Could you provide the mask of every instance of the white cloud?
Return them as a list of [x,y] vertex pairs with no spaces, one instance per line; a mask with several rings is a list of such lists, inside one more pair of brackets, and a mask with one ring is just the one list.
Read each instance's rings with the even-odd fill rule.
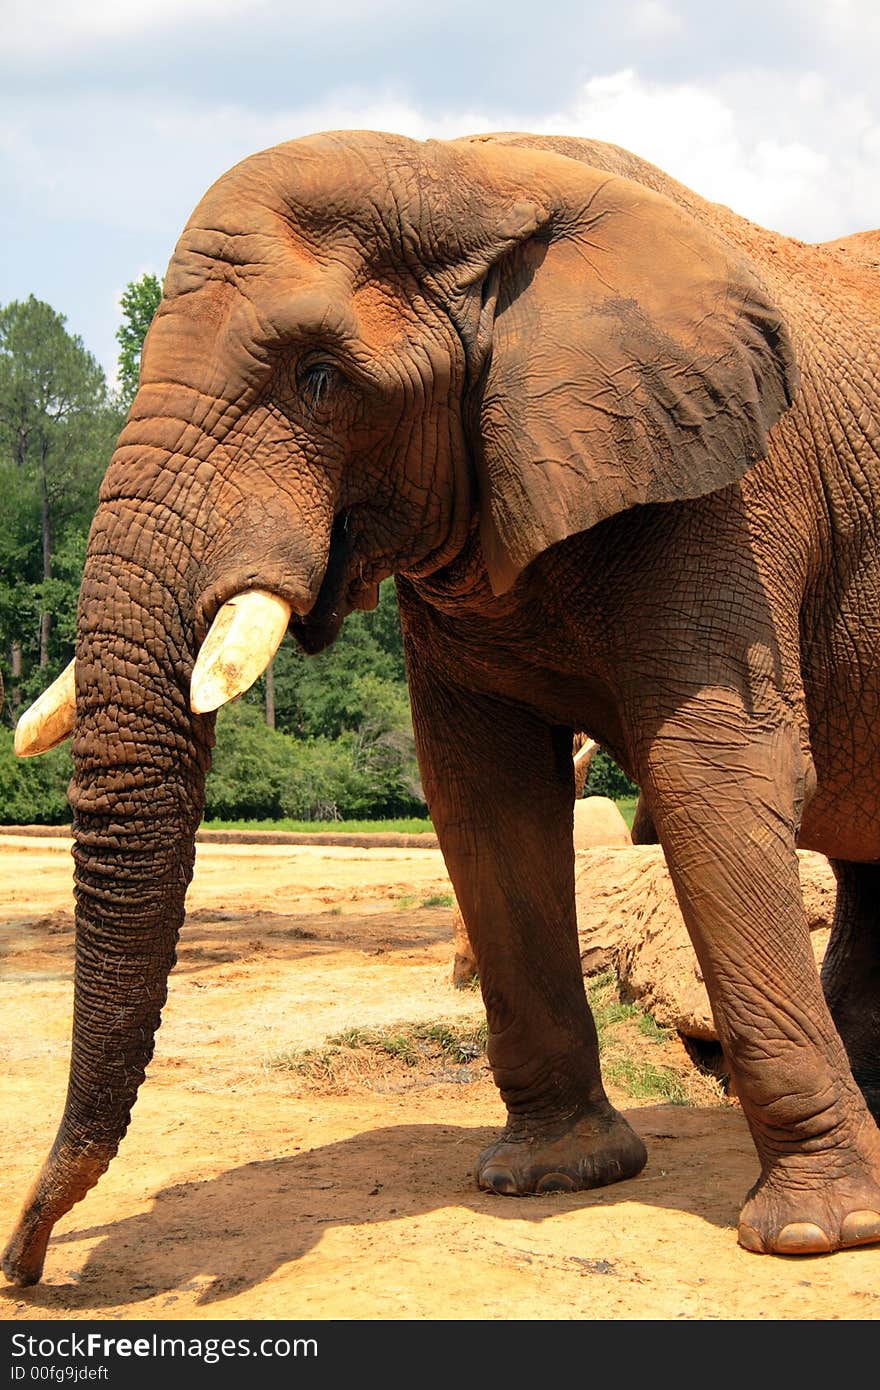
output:
[[123,124],[111,99],[94,97],[80,106],[74,126],[44,102],[0,129],[0,157],[5,152],[8,184],[16,185],[32,211],[54,218],[99,218],[117,227],[163,230],[171,243],[206,187],[230,166],[253,151],[317,130],[363,128],[397,131],[415,138],[448,138],[478,130],[518,129],[582,135],[619,144],[649,159],[709,199],[725,203],[751,219],[804,239],[822,239],[880,223],[880,181],[877,177],[880,115],[865,95],[834,92],[820,75],[807,73],[784,81],[769,73],[746,73],[716,85],[649,82],[630,69],[586,81],[571,102],[550,116],[536,119],[523,110],[460,109],[433,116],[400,94],[340,93],[312,105],[259,112],[231,104],[207,109],[146,100],[128,103]]
[[847,45],[854,39],[861,45],[868,43],[874,38],[880,37],[880,11],[875,0],[788,0],[789,8],[796,14],[798,22],[816,30],[824,40],[829,40],[838,45]]
[[661,0],[641,0],[630,8],[627,16],[627,30],[633,37],[650,40],[660,40],[683,33],[684,25],[681,15]]
[[877,176],[877,151],[880,140],[880,116],[864,96],[835,94],[818,74],[805,74],[793,81],[769,72],[740,74],[712,88],[696,83],[671,84],[645,81],[632,69],[585,82],[576,100],[539,125],[542,130],[582,135],[622,145],[655,163],[710,200],[722,202],[755,221],[809,241],[828,238],[880,223],[880,181]]
[[11,0],[3,9],[4,48],[8,55],[34,56],[72,48],[81,49],[110,41],[135,38],[140,34],[163,32],[211,18],[223,18],[261,8],[261,0],[186,0],[185,4],[178,0],[42,0],[38,5],[32,0]]
[[[365,18],[366,8],[362,0],[322,0],[317,7],[312,0],[39,0],[6,0],[3,9],[3,47],[6,57],[37,58],[99,49],[114,45],[124,47],[140,39],[153,40],[191,29],[222,33],[241,17],[263,28],[283,33],[296,25],[324,27]],[[371,0],[369,14],[372,22],[385,12],[403,10],[406,0]]]
[[649,159],[709,199],[722,202],[755,221],[806,240],[821,240],[880,225],[880,102],[874,90],[847,89],[820,71],[785,72],[754,69],[720,76],[716,81],[656,81],[628,68],[586,80],[551,116],[527,103],[455,106],[437,114],[401,90],[336,91],[310,104],[281,104],[267,112],[231,102],[216,106],[143,90],[126,93],[123,108],[113,92],[94,92],[70,105],[70,95],[42,93],[17,101],[0,129],[0,180],[4,188],[4,223],[19,248],[4,262],[0,301],[33,291],[52,300],[64,284],[59,304],[108,365],[115,359],[113,297],[118,284],[143,262],[162,272],[184,222],[208,186],[230,166],[253,151],[317,130],[359,128],[392,130],[417,138],[448,138],[482,130],[528,130],[581,135],[619,144]]

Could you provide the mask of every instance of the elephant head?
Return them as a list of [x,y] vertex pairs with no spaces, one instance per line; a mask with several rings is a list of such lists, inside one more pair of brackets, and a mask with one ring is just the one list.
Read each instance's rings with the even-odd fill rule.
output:
[[[57,1139],[7,1251],[5,1269],[18,1282],[38,1279],[51,1226],[95,1182],[116,1151],[152,1049],[183,911],[213,734],[211,709],[256,678],[287,625],[308,653],[331,642],[348,611],[373,606],[383,577],[433,575],[469,548],[488,577],[487,596],[504,594],[542,551],[628,507],[700,496],[737,480],[765,450],[767,431],[792,397],[795,370],[785,328],[747,263],[669,200],[640,185],[551,153],[474,141],[416,143],[396,136],[332,134],[291,142],[245,160],[211,187],[180,237],[144,349],[140,388],[101,489],[79,606],[73,735],[77,940],[74,1037],[69,1094]],[[25,725],[24,751],[38,751],[70,728],[63,689]],[[263,636],[248,646],[253,622],[244,595],[253,595]]]

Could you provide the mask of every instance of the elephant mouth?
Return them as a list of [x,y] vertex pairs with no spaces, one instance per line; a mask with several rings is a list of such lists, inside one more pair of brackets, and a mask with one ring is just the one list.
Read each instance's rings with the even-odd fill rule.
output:
[[308,613],[291,621],[289,630],[306,655],[313,655],[329,647],[337,636],[345,618],[354,608],[376,606],[369,596],[375,593],[377,586],[354,574],[355,566],[356,539],[350,513],[346,511],[337,516],[332,527],[327,567],[315,602]]

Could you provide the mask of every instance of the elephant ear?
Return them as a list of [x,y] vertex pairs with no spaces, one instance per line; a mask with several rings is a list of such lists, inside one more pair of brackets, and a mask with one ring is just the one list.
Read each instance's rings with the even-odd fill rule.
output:
[[[547,214],[541,218],[513,217],[522,232],[511,236],[510,213],[500,220],[504,235],[484,242],[483,275],[475,275],[471,258],[458,314],[472,381],[468,413],[480,490],[481,539],[493,591],[504,593],[528,564],[550,546],[634,505],[696,498],[734,483],[766,452],[768,430],[792,401],[798,377],[787,329],[746,260],[668,199],[630,180],[601,173],[555,155],[542,155],[534,165],[533,195]],[[506,161],[527,152],[506,149]]]

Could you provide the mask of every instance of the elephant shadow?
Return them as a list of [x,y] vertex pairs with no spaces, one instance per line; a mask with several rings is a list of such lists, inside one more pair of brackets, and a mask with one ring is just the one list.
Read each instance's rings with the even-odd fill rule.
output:
[[[476,1190],[470,1162],[495,1135],[493,1129],[429,1124],[378,1128],[292,1156],[251,1162],[202,1181],[184,1182],[159,1190],[149,1211],[100,1226],[67,1231],[54,1237],[49,1250],[70,1242],[93,1241],[77,1282],[4,1290],[6,1298],[57,1313],[141,1302],[163,1293],[198,1289],[197,1304],[204,1306],[222,1302],[262,1283],[283,1265],[302,1258],[317,1245],[327,1227],[405,1221],[452,1205],[504,1219],[541,1223],[578,1210],[635,1201],[689,1213],[721,1227],[734,1225],[743,1188],[754,1176],[754,1153],[740,1112],[657,1105],[629,1112],[628,1118],[649,1142],[650,1156],[646,1173],[627,1183],[577,1194],[556,1194],[517,1200]],[[700,1152],[711,1134],[714,1140],[711,1183],[694,1184]]]

